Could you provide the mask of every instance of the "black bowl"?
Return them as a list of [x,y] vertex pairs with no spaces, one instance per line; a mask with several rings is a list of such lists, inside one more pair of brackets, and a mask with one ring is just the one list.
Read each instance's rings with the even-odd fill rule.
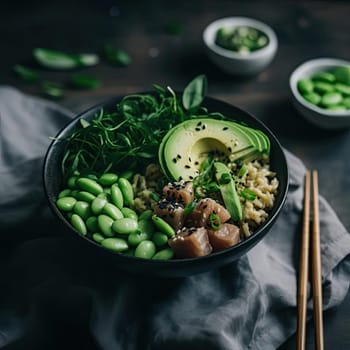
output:
[[49,147],[44,161],[43,174],[44,189],[50,205],[54,213],[78,241],[78,248],[90,250],[91,258],[105,259],[118,269],[155,276],[170,277],[177,277],[186,276],[218,268],[237,259],[254,247],[267,233],[272,226],[279,214],[285,201],[288,189],[288,171],[286,159],[280,144],[270,130],[260,121],[248,113],[234,106],[212,98],[206,98],[203,104],[211,112],[219,112],[232,119],[263,131],[269,137],[271,144],[270,161],[271,169],[276,172],[279,183],[279,187],[274,206],[267,220],[249,237],[232,247],[220,252],[213,253],[207,256],[197,258],[162,261],[143,259],[121,254],[108,250],[90,239],[78,234],[55,205],[58,194],[63,187],[60,164],[63,156],[64,143],[58,140],[71,134],[79,123],[80,118],[90,120],[102,107],[104,111],[113,110],[122,97],[115,97],[80,114],[60,131]]

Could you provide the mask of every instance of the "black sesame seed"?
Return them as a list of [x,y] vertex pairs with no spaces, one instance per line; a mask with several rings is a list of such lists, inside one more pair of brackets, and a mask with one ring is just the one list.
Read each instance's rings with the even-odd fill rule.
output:
[[189,179],[192,180],[193,180],[193,176],[189,176]]
[[206,129],[206,125],[205,124],[202,126],[202,130],[205,130]]
[[182,158],[180,154],[178,154],[177,157],[179,159],[181,159]]
[[232,152],[232,148],[230,147],[228,147],[228,151],[231,152]]
[[185,166],[186,169],[190,169],[191,168],[190,165],[185,165]]
[[189,157],[189,162],[191,162],[191,157]]
[[228,130],[228,127],[224,127],[223,130],[223,131]]
[[175,164],[177,162],[176,158],[173,158],[174,159],[172,160]]
[[197,161],[196,160],[194,164],[196,165],[199,165],[199,162]]

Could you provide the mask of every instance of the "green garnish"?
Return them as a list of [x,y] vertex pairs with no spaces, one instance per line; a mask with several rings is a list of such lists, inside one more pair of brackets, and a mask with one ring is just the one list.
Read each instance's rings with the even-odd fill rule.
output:
[[46,81],[44,81],[41,86],[43,93],[47,96],[54,99],[59,99],[63,97],[64,95],[64,91],[61,84],[58,83]]
[[217,214],[213,213],[211,213],[209,217],[209,221],[211,228],[215,230],[219,230],[221,227],[221,222],[220,218]]
[[207,79],[205,75],[200,75],[195,79],[190,82],[184,90],[184,93],[182,98],[182,102],[185,109],[189,111],[190,110],[194,110],[198,108],[202,103],[205,97],[207,90]]
[[246,188],[247,189],[242,190],[240,193],[243,198],[247,200],[252,201],[257,197],[256,193],[251,190]]
[[232,176],[228,173],[223,173],[220,178],[220,184],[227,184],[231,182],[232,178]]
[[184,210],[184,214],[185,216],[190,214],[194,209],[195,208],[197,203],[196,201],[193,201],[189,203],[185,206]]
[[101,85],[101,81],[91,76],[87,75],[80,74],[76,74],[71,77],[70,81],[70,85],[71,85],[76,88],[85,89],[93,89],[98,87]]
[[13,67],[13,71],[23,80],[27,82],[36,82],[38,81],[40,76],[39,75],[36,71],[26,67],[18,64]]
[[247,164],[243,164],[238,173],[237,176],[241,178],[242,177],[245,175],[248,169],[248,165]]
[[105,46],[104,50],[104,54],[105,58],[108,63],[120,66],[128,66],[132,61],[132,60],[129,54],[123,50],[119,49],[116,48],[109,44]]

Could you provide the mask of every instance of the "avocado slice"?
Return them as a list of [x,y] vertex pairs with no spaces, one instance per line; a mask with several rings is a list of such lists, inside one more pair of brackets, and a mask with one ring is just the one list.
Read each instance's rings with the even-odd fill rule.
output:
[[257,146],[252,140],[251,136],[237,123],[208,118],[206,119],[196,119],[188,120],[178,125],[167,133],[161,144],[159,151],[159,160],[165,174],[176,180],[191,180],[199,174],[200,165],[207,156],[211,153],[217,154],[219,159],[229,161],[229,156],[238,152],[246,151],[250,154],[259,154]]
[[[215,172],[215,176],[218,183],[220,187],[220,191],[226,208],[230,214],[232,219],[235,221],[241,221],[243,216],[242,208],[239,197],[236,190],[235,183],[230,172],[229,168],[224,164],[220,162],[215,162],[214,164]],[[225,178],[230,180],[223,182],[222,179]]]

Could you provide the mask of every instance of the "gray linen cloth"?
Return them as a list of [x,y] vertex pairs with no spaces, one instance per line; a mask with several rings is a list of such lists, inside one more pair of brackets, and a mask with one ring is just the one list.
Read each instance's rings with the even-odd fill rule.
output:
[[[167,280],[124,274],[79,252],[60,235],[62,228],[48,210],[41,184],[41,165],[50,138],[72,118],[72,113],[52,103],[24,95],[12,88],[0,87],[0,231],[0,269],[2,273],[0,293],[0,347],[19,349],[55,348],[53,343],[63,345],[66,350],[74,341],[73,333],[77,338],[78,348],[119,349],[259,349],[264,350],[275,349],[296,331],[297,277],[303,190],[302,185],[305,168],[301,161],[286,150],[290,174],[290,189],[284,209],[269,233],[253,250],[237,261],[218,270],[180,279]],[[321,234],[324,310],[339,305],[349,289],[350,271],[350,236],[325,199],[320,197]],[[63,341],[60,328],[67,334],[71,328],[70,340]],[[309,311],[311,316],[312,305],[309,301]],[[79,339],[76,329],[82,334]]]

